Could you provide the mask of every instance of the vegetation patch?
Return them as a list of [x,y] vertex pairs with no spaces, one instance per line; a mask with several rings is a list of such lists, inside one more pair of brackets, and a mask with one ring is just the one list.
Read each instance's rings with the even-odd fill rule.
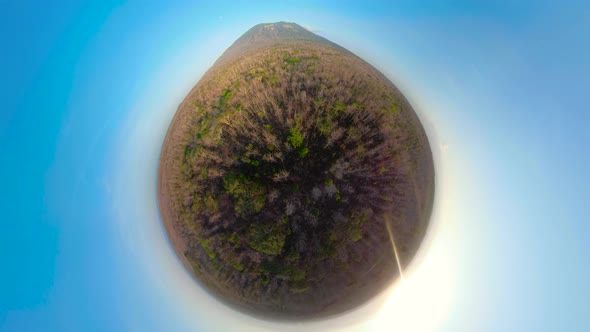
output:
[[[229,301],[254,310],[297,316],[311,316],[350,309],[376,294],[399,274],[387,230],[394,234],[402,267],[409,262],[424,234],[433,184],[432,161],[426,137],[409,106],[398,91],[371,66],[352,54],[295,25],[283,23],[260,27],[259,34],[239,41],[239,47],[229,49],[180,106],[164,143],[160,172],[162,214],[166,228],[182,245],[182,257],[202,283]],[[273,43],[278,35],[281,42]]]

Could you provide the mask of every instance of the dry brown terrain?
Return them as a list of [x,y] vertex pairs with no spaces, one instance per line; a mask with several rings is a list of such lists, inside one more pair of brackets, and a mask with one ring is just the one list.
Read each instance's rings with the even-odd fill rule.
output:
[[199,282],[225,301],[251,312],[276,317],[321,317],[349,310],[373,297],[399,275],[387,229],[387,223],[394,235],[402,266],[406,266],[415,254],[425,234],[431,213],[434,191],[434,171],[431,150],[423,128],[411,106],[395,86],[372,66],[344,49],[293,24],[281,22],[256,26],[237,41],[204,76],[180,105],[167,133],[161,152],[158,183],[160,212],[171,242],[183,263]]

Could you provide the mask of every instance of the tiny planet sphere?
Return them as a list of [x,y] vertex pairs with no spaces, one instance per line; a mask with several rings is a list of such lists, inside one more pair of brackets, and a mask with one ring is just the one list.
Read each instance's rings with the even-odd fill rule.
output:
[[257,24],[238,39],[207,72],[180,105],[170,125],[161,151],[158,185],[160,212],[171,243],[184,265],[201,285],[226,303],[258,315],[281,318],[313,318],[330,316],[350,310],[371,299],[398,278],[400,273],[392,242],[393,238],[401,267],[407,266],[420,246],[428,226],[434,198],[434,169],[432,155],[426,134],[412,107],[396,87],[374,67],[345,49],[293,23]]

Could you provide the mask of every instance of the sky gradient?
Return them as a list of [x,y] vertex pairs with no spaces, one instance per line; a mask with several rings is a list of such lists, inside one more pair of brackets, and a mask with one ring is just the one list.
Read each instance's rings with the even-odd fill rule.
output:
[[[49,4],[0,0],[0,103],[0,227],[0,331],[267,331],[279,330],[340,331],[590,331],[590,243],[590,175],[588,92],[590,88],[590,5],[583,2],[503,1],[483,5],[476,1],[298,2],[176,2],[60,1]],[[205,293],[182,267],[168,243],[159,218],[156,191],[157,162],[165,132],[178,104],[219,55],[250,27],[260,22],[293,21],[359,55],[384,73],[409,99],[425,125],[435,155],[437,188],[433,225],[418,258],[412,263],[404,282],[398,282],[374,301],[346,315],[325,321],[295,324],[262,321],[231,311]]]

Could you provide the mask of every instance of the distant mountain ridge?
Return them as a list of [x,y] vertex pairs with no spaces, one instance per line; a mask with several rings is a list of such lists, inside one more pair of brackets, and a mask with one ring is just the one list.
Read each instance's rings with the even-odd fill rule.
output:
[[274,23],[265,23],[257,24],[245,33],[230,46],[215,63],[214,66],[233,60],[242,55],[248,52],[278,44],[285,42],[300,41],[308,41],[322,43],[333,47],[345,52],[350,53],[349,51],[339,45],[319,36],[295,23],[282,21]]

